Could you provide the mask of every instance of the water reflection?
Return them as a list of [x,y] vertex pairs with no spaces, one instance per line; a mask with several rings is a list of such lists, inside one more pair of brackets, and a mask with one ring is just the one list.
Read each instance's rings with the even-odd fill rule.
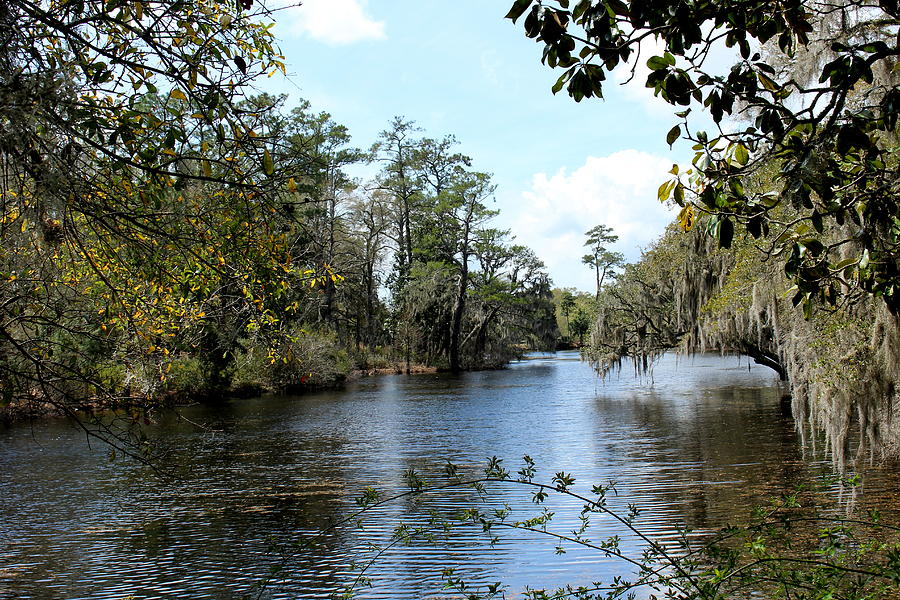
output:
[[[400,491],[406,468],[436,478],[447,459],[474,473],[494,454],[515,472],[526,453],[537,460],[538,478],[546,481],[558,470],[577,475],[576,490],[589,491],[591,483],[616,480],[618,494],[610,498],[611,507],[624,511],[630,501],[643,508],[640,529],[661,538],[672,538],[676,522],[703,529],[743,520],[753,505],[831,470],[823,457],[804,457],[793,422],[779,411],[780,390],[770,371],[729,357],[663,358],[650,380],[626,372],[602,382],[574,354],[564,354],[526,360],[502,371],[449,375],[390,376],[361,380],[341,392],[235,401],[184,409],[185,416],[205,429],[169,416],[150,431],[172,447],[171,461],[184,475],[175,483],[160,482],[141,466],[105,460],[106,454],[60,423],[46,422],[0,430],[0,598],[240,598],[281,562],[279,552],[292,550],[284,575],[267,590],[272,598],[325,598],[349,577],[351,556],[369,543],[387,540],[400,519],[427,516],[428,509],[452,510],[469,504],[474,496],[465,490],[428,498],[419,507],[405,500],[372,512],[360,529],[344,529],[322,538],[314,549],[290,549],[293,543],[354,511],[353,499],[367,486]],[[556,557],[554,541],[509,531],[491,548],[479,528],[468,528],[443,547],[397,547],[382,557],[373,571],[375,586],[363,595],[374,598],[422,598],[440,588],[440,569],[451,565],[483,582],[502,580],[518,593],[528,585],[543,587],[605,579],[621,566],[594,553],[573,549]],[[888,470],[875,470],[868,478],[864,503],[880,503],[890,511],[898,477]],[[529,492],[507,485],[492,491],[492,498],[520,510],[534,510]],[[565,531],[577,526],[577,503],[551,498],[556,525]],[[637,549],[639,540],[608,519],[596,519],[593,538],[621,534],[624,548]]]

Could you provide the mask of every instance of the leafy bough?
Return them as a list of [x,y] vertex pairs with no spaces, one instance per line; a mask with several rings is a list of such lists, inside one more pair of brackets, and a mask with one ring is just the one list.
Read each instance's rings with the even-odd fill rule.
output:
[[[326,538],[344,530],[362,530],[365,518],[380,509],[412,500],[414,508],[424,504],[426,498],[441,498],[456,490],[470,490],[473,495],[467,507],[448,512],[430,509],[425,520],[417,524],[399,523],[383,544],[368,544],[368,552],[355,557],[353,579],[332,594],[333,599],[352,599],[373,583],[369,574],[392,549],[417,543],[439,546],[450,542],[458,528],[473,528],[486,536],[491,548],[500,541],[499,529],[516,530],[553,540],[558,554],[566,553],[565,544],[621,561],[628,575],[614,575],[609,582],[595,581],[587,585],[568,585],[555,590],[527,589],[522,596],[528,600],[604,600],[644,598],[664,600],[728,600],[756,596],[802,600],[877,600],[897,597],[900,592],[900,528],[883,522],[879,511],[871,511],[865,520],[817,514],[810,499],[816,489],[806,486],[772,501],[767,507],[755,509],[747,525],[729,525],[716,532],[698,533],[679,527],[677,540],[663,544],[646,533],[639,523],[640,509],[629,503],[623,512],[608,502],[611,494],[618,495],[615,482],[592,486],[589,495],[574,490],[575,477],[559,471],[546,484],[535,480],[535,461],[525,455],[523,467],[513,476],[496,457],[489,459],[481,474],[464,476],[457,466],[447,461],[441,481],[430,484],[411,468],[404,473],[405,489],[389,496],[369,486],[356,501],[357,510],[283,551],[269,578],[258,583],[257,598],[262,598],[273,582],[289,571],[288,564],[302,553],[314,549]],[[508,588],[500,582],[471,584],[451,566],[440,570],[444,588],[467,600],[487,600],[507,597]],[[513,509],[505,502],[501,507],[491,506],[490,490],[511,487],[525,490],[539,510],[531,516],[513,520]],[[640,543],[644,549],[632,552],[624,548],[616,533],[596,542],[587,537],[592,515],[603,516]],[[551,497],[579,503],[578,527],[565,533],[551,529],[555,513],[544,505]]]

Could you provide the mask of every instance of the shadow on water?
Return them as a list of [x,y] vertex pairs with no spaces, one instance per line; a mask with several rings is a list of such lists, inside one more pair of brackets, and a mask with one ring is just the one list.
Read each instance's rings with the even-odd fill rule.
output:
[[[383,376],[350,383],[345,390],[294,397],[269,397],[184,408],[185,417],[206,427],[201,430],[169,414],[149,431],[173,449],[170,459],[183,475],[175,483],[159,482],[143,467],[120,461],[108,462],[104,449],[92,447],[64,424],[49,421],[0,431],[0,599],[110,598],[240,598],[279,561],[277,551],[354,511],[354,499],[367,485],[394,492],[403,488],[402,474],[411,467],[432,480],[449,459],[466,472],[476,472],[495,454],[514,472],[526,453],[535,458],[543,482],[560,470],[576,475],[576,489],[587,491],[592,483],[618,481],[610,506],[623,512],[631,501],[644,510],[638,522],[640,529],[662,539],[673,537],[677,522],[705,530],[744,519],[753,505],[831,470],[824,457],[804,456],[793,422],[779,411],[780,392],[770,371],[732,359],[706,355],[690,359],[662,358],[651,381],[624,372],[602,381],[573,353],[531,357],[504,370],[450,375]],[[557,558],[554,542],[510,531],[491,549],[481,531],[463,529],[447,546],[395,548],[379,560],[375,585],[362,596],[376,598],[421,598],[440,588],[439,570],[452,565],[479,581],[503,580],[515,594],[528,585],[542,587],[607,578],[621,567],[595,554],[574,549]],[[451,511],[468,505],[474,497],[465,489],[429,498],[418,508],[407,500],[373,511],[360,528],[336,531],[315,548],[294,554],[282,579],[268,590],[273,598],[325,598],[347,579],[351,560],[367,542],[386,541],[400,519],[413,518],[429,508]],[[892,507],[898,478],[890,470],[875,471],[868,481],[865,497]],[[499,487],[490,498],[515,507],[532,507],[529,494],[513,487]],[[569,529],[577,522],[577,506],[551,498],[558,528]],[[624,548],[636,549],[639,543],[614,523],[598,519],[593,536],[622,535]]]

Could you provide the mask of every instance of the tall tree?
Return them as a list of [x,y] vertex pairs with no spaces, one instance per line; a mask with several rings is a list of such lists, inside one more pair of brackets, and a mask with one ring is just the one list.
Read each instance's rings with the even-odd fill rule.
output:
[[622,265],[625,257],[620,253],[609,250],[606,246],[619,240],[619,236],[612,233],[612,229],[606,225],[600,224],[586,232],[587,239],[584,245],[590,249],[590,254],[584,255],[581,262],[594,268],[596,280],[596,296],[599,298],[602,287],[607,276],[613,273],[614,269]]
[[456,289],[450,326],[449,364],[452,373],[457,373],[461,370],[460,353],[460,338],[469,285],[469,263],[472,256],[478,228],[497,212],[486,209],[485,203],[494,193],[495,187],[486,173],[461,173],[454,183],[450,195],[438,203],[437,212],[449,238],[452,259],[456,267]]
[[390,196],[394,205],[395,221],[392,234],[396,247],[396,258],[398,265],[399,279],[401,288],[414,259],[413,222],[416,216],[421,187],[415,169],[419,140],[413,136],[419,131],[412,122],[397,116],[391,122],[389,128],[381,132],[380,138],[372,147],[371,152],[374,159],[382,164],[382,171],[375,185]]

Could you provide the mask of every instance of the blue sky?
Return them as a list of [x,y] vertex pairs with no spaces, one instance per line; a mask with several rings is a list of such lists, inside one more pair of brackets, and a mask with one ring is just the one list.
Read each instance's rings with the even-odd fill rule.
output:
[[672,153],[663,139],[675,120],[671,109],[645,89],[640,72],[633,82],[620,86],[615,78],[608,81],[605,101],[586,100],[578,105],[563,92],[553,97],[550,89],[558,75],[540,63],[540,47],[523,35],[521,27],[503,18],[512,0],[304,0],[303,5],[276,12],[276,32],[288,63],[288,79],[270,79],[259,86],[266,91],[290,94],[289,106],[302,96],[349,128],[356,146],[367,148],[396,114],[414,121],[428,137],[457,136],[460,150],[474,159],[474,168],[494,174],[499,226],[511,229],[518,242],[530,246],[544,260],[556,285],[592,291],[592,273],[582,263],[584,232],[601,222],[610,226],[622,237],[615,248],[634,261],[640,249],[659,236],[673,214],[656,200],[656,189],[674,162],[684,162],[689,155],[677,145]]

